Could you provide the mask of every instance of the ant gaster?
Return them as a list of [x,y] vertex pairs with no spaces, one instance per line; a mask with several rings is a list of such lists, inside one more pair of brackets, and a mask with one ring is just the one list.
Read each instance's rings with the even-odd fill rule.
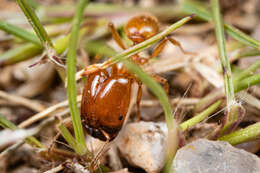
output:
[[[142,94],[141,86],[141,82],[122,65],[122,63],[118,63],[110,66],[104,69],[98,69],[91,73],[85,72],[88,76],[84,87],[81,105],[81,113],[83,124],[89,134],[94,137],[106,142],[112,141],[118,134],[124,122],[129,107],[133,83],[137,82],[138,86],[138,90],[136,102],[138,121],[140,118],[140,102]],[[136,16],[130,19],[125,26],[124,30],[128,38],[133,41],[133,46],[150,38],[159,32],[159,24],[157,19],[151,15],[146,14]],[[177,46],[185,53],[179,42],[173,39],[174,38],[165,37],[156,47],[153,52],[152,55],[146,58],[136,54],[131,57],[132,61],[140,65],[147,63],[150,59],[157,56],[163,49],[168,41],[174,45]],[[109,27],[116,42],[122,49],[126,49],[126,48],[117,31],[112,23],[109,23]],[[164,84],[164,88],[168,93],[168,84],[165,79],[157,75],[153,75],[156,81]]]

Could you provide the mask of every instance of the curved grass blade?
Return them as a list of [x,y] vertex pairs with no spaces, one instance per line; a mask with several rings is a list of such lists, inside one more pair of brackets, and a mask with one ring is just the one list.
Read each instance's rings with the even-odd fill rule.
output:
[[139,67],[135,64],[128,60],[122,60],[122,61],[127,68],[129,70],[137,76],[153,93],[159,100],[163,108],[165,115],[166,122],[168,129],[172,129],[174,125],[172,119],[173,121],[173,113],[168,97],[160,85],[151,77],[147,74]]

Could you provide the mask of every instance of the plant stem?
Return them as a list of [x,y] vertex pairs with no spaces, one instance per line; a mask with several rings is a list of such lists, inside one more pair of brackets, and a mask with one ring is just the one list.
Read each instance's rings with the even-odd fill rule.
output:
[[206,118],[212,113],[221,105],[222,101],[223,100],[218,100],[217,102],[213,104],[205,110],[197,115],[196,115],[192,118],[186,121],[181,124],[180,123],[180,127],[181,127],[183,131],[187,130],[187,129],[192,127],[200,122]]
[[242,129],[238,130],[230,134],[221,137],[217,140],[226,141],[230,143],[230,144],[234,145],[248,141],[256,138],[260,136],[260,122],[259,122]]
[[81,147],[85,150],[78,153],[79,154],[80,154],[88,152],[86,147],[84,134],[83,131],[80,114],[77,105],[76,96],[77,98],[76,82],[75,78],[76,70],[76,65],[77,49],[79,37],[79,30],[83,15],[84,10],[87,4],[87,0],[80,0],[77,6],[77,9],[74,17],[72,23],[72,29],[69,43],[69,47],[67,57],[67,72],[68,84],[67,91],[69,103],[69,106],[72,119],[76,141],[82,145]]
[[224,77],[224,82],[225,92],[227,100],[227,102],[228,108],[233,102],[234,104],[235,98],[234,89],[232,81],[232,75],[230,66],[229,61],[227,57],[225,42],[224,30],[223,23],[218,0],[211,0],[211,9],[212,7],[213,20],[215,28],[216,35],[218,46],[218,50],[222,68]]

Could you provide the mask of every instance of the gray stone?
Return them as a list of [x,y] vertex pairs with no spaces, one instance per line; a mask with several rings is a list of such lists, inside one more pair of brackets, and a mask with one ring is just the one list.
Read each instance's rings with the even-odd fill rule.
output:
[[232,147],[229,143],[225,142],[216,141],[212,141],[204,139],[200,139],[193,142],[178,150],[175,158],[173,164],[173,169],[174,173],[260,173],[260,159],[255,155],[247,152],[243,150]]

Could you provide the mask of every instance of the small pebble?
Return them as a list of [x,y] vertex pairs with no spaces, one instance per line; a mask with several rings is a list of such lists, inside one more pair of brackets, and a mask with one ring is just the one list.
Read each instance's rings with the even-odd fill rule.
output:
[[142,121],[137,123],[130,123],[126,125],[122,132],[119,136],[116,142],[117,145],[124,158],[126,158],[129,163],[135,166],[142,168],[147,172],[159,172],[163,167],[165,163],[165,151],[167,143],[167,128],[165,123],[143,122]]

